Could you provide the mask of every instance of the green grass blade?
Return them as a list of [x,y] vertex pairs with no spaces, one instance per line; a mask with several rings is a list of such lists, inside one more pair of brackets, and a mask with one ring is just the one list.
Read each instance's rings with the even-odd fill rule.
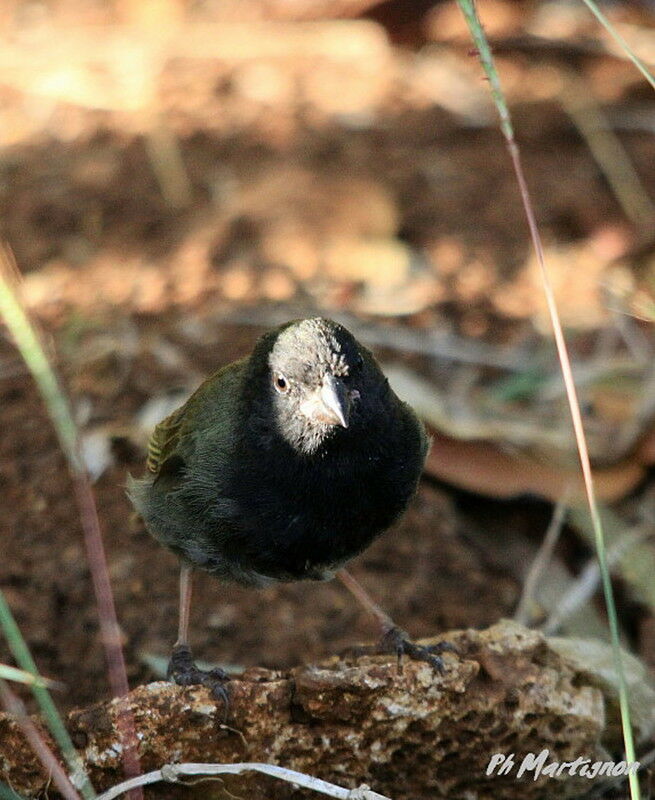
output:
[[478,17],[473,0],[458,0],[458,3],[467,23],[487,77],[489,81],[493,100],[499,113],[501,129],[507,140],[514,141],[514,132],[510,114],[493,60],[491,49],[485,35]]
[[[629,705],[627,685],[622,661],[618,620],[607,559],[602,524],[596,500],[588,452],[576,389],[572,374],[569,356],[543,255],[543,250],[523,172],[518,149],[515,141],[509,111],[495,66],[489,45],[476,12],[473,0],[458,0],[479,54],[482,65],[491,87],[493,99],[499,113],[501,125],[514,166],[535,250],[540,264],[544,290],[548,304],[570,408],[585,482],[608,617],[613,652],[619,687],[619,701],[626,759],[632,763],[636,760]],[[637,800],[641,797],[637,775],[631,773],[629,777],[631,798]]]
[[[96,795],[86,774],[81,760],[73,744],[56,707],[47,689],[34,683],[30,688],[40,708],[50,732],[57,743],[71,771],[75,778],[74,782],[79,785],[80,791],[86,800],[92,800]],[[4,595],[0,590],[0,626],[4,633],[13,656],[23,669],[38,679],[38,670],[30,652],[7,603]]]
[[6,784],[0,781],[0,800],[25,800]]
[[[74,493],[78,507],[100,624],[100,633],[107,661],[109,680],[114,696],[122,698],[128,696],[129,690],[120,633],[95,500],[86,469],[80,456],[78,432],[66,394],[62,390],[37,333],[28,316],[11,279],[16,270],[11,253],[0,245],[0,314],[7,326],[42,395],[69,467],[73,481]],[[133,717],[127,709],[118,719],[124,766],[128,777],[139,774],[138,742]]]
[[45,400],[66,457],[76,470],[82,470],[83,466],[78,453],[76,430],[71,411],[66,398],[60,390],[54,373],[48,361],[47,357],[25,312],[4,276],[0,274],[0,314],[15,340],[21,353]]
[[48,679],[40,675],[36,677],[32,674],[27,672],[5,664],[0,664],[0,679],[22,683],[28,685],[36,685],[42,687],[46,687],[51,689],[57,686],[56,682]]
[[582,0],[585,4],[600,23],[615,40],[624,51],[629,59],[648,82],[655,90],[655,79],[643,62],[633,51],[625,40],[612,25],[604,14],[600,10],[597,5],[593,0]]

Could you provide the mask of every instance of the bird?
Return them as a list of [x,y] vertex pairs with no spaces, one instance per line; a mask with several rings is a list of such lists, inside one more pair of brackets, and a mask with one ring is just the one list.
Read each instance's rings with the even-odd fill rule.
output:
[[145,476],[128,480],[128,495],[150,534],[181,559],[179,631],[168,668],[168,678],[182,685],[204,683],[227,702],[227,675],[220,670],[201,671],[195,664],[188,639],[193,571],[201,569],[221,580],[256,587],[301,580],[325,581],[337,576],[381,625],[385,647],[402,654],[425,660],[442,671],[441,648],[417,646],[369,596],[344,566],[400,518],[416,491],[430,443],[425,428],[409,405],[397,398],[373,355],[342,325],[330,319],[318,317],[290,321],[260,336],[251,354],[214,372],[183,405],[156,426],[148,444]]

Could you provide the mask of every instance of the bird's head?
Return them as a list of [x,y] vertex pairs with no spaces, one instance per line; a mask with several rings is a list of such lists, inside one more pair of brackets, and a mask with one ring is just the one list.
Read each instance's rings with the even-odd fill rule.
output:
[[294,449],[305,454],[312,454],[329,438],[336,435],[339,431],[357,425],[361,414],[361,405],[366,399],[366,390],[384,379],[373,359],[345,328],[329,319],[313,318],[294,322],[280,330],[268,355],[268,389],[272,402],[277,430]]

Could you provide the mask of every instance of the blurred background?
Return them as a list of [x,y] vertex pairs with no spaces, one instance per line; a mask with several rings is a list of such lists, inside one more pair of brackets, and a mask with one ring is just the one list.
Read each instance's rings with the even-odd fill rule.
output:
[[[353,571],[405,629],[418,637],[513,616],[548,631],[607,638],[586,513],[577,507],[576,457],[563,388],[517,185],[478,60],[455,0],[58,0],[31,2],[5,0],[0,9],[0,235],[10,246],[22,273],[22,298],[43,330],[72,397],[97,495],[132,683],[158,676],[176,633],[177,562],[132,523],[124,489],[127,472],[141,473],[148,434],[210,372],[248,351],[261,331],[289,318],[320,314],[338,318],[380,357],[399,393],[417,407],[436,435],[427,474],[416,501],[401,524],[356,561]],[[655,453],[655,340],[652,323],[655,306],[655,94],[579,0],[478,0],[511,111],[563,320],[569,339],[607,526],[625,644],[655,667],[655,509],[651,474]],[[43,673],[66,682],[63,707],[99,700],[109,691],[72,487],[41,401],[5,331],[0,329],[0,488],[2,496],[0,582]],[[339,586],[311,584],[246,591],[200,577],[192,622],[194,650],[208,662],[283,667],[308,661],[378,635]],[[601,2],[616,29],[646,62],[655,60],[655,10],[650,2]],[[549,524],[554,553],[526,580]],[[557,502],[569,509],[566,521],[550,525]]]

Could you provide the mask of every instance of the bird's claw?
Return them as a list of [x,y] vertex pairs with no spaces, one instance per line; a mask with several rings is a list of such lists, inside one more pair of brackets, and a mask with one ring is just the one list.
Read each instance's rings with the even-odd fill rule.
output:
[[426,662],[438,673],[443,674],[445,670],[444,662],[439,654],[446,651],[457,652],[455,647],[450,642],[442,642],[425,646],[414,643],[409,637],[407,633],[395,625],[385,632],[378,646],[378,652],[389,653],[396,653],[398,660],[398,673],[402,674],[402,656],[407,655],[412,659]]
[[222,669],[203,670],[195,665],[190,648],[186,645],[175,645],[167,670],[167,679],[181,686],[201,685],[209,688],[216,699],[221,700],[224,704],[226,715],[229,705],[229,695],[225,684],[231,679]]

